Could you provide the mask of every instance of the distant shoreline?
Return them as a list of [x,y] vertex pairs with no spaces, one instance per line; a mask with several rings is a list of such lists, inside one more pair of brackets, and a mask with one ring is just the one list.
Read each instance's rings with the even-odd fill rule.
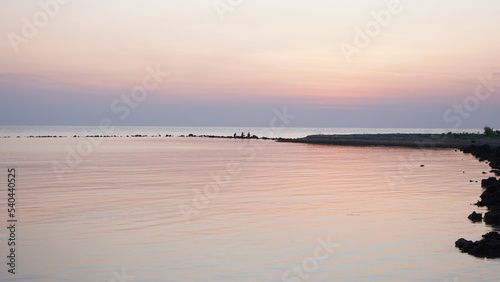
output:
[[311,135],[301,138],[283,138],[276,140],[279,142],[302,143],[308,144],[327,145],[354,146],[374,146],[397,147],[422,148],[441,148],[458,149],[473,144],[480,146],[486,144],[493,146],[500,146],[500,138],[494,138],[478,134],[392,134],[354,134],[350,135]]
[[163,137],[170,138],[207,138],[230,139],[243,139],[272,140],[276,140],[279,138],[264,137],[259,137],[255,135],[248,136],[248,135],[227,136],[219,135],[206,135],[184,134],[176,136],[169,134],[162,135],[160,134],[156,135],[140,134],[112,135],[102,135],[96,134],[94,135],[75,135],[71,136],[63,135],[36,135],[22,136],[18,135],[10,136],[11,135],[4,136],[0,136],[0,138],[7,139],[14,139],[25,138],[29,139],[64,138],[159,138]]
[[352,146],[369,146],[392,147],[421,148],[426,148],[430,149],[435,148],[460,149],[470,145],[487,145],[500,147],[500,137],[495,138],[480,134],[458,134],[454,133],[450,134],[430,134],[408,133],[379,133],[377,134],[340,134],[328,135],[320,134],[310,135],[300,138],[281,138],[250,135],[243,135],[230,136],[201,134],[203,135],[188,134],[175,136],[170,134],[160,135],[135,134],[119,135],[102,135],[98,134],[86,135],[75,135],[71,136],[63,135],[40,135],[18,136],[0,136],[0,138],[12,139],[21,138],[126,138],[152,138],[167,137],[190,138],[242,139],[267,140],[281,142],[323,145]]

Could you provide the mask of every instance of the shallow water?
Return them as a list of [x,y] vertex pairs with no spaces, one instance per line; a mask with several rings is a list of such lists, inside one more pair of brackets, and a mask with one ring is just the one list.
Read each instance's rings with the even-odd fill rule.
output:
[[[107,138],[94,146],[84,138],[44,139],[0,139],[1,186],[6,187],[6,168],[17,168],[18,266],[16,275],[6,274],[7,266],[2,263],[1,281],[462,281],[493,281],[498,277],[500,261],[478,259],[459,252],[453,244],[460,237],[477,240],[492,228],[470,222],[466,216],[478,207],[472,206],[481,193],[480,184],[468,180],[481,180],[489,167],[470,156],[451,150],[420,150],[400,148],[318,146],[314,145],[281,143],[270,141],[194,138]],[[6,193],[2,193],[0,219],[6,224]],[[6,233],[4,228],[0,250],[4,262],[7,254]],[[330,242],[330,253],[323,246],[320,241]]]

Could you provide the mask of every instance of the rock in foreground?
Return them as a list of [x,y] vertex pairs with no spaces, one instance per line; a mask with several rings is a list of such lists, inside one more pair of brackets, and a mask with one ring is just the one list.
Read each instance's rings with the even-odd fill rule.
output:
[[490,178],[482,180],[482,184],[483,188],[486,188],[484,192],[480,195],[481,200],[477,202],[478,207],[479,206],[486,206],[491,209],[492,208],[496,206],[500,206],[500,180],[498,180],[494,177],[490,177]]
[[500,233],[496,232],[490,232],[484,235],[483,234],[483,239],[474,242],[463,238],[458,239],[455,243],[455,246],[463,252],[465,252],[476,257],[485,258],[500,258]]
[[500,225],[500,206],[496,206],[492,208],[491,207],[490,211],[486,212],[484,219],[485,223],[491,225]]

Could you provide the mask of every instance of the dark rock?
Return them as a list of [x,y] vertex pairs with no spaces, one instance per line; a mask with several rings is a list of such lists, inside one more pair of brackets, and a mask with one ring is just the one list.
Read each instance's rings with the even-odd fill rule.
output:
[[489,161],[490,168],[491,167],[495,169],[500,169],[500,148],[496,147],[497,148],[493,148],[489,145],[482,145],[478,147],[478,146],[474,145],[470,145],[466,147],[460,149],[465,153],[470,153],[481,160],[484,160]]
[[496,232],[490,232],[481,236],[485,239],[492,240],[500,240],[500,233]]
[[[462,238],[455,242],[455,246],[462,251],[474,256],[484,258],[500,258],[500,233],[496,232],[491,232],[484,235],[482,240],[473,242]],[[477,206],[487,206],[489,210],[484,216],[484,223],[491,225],[500,225],[500,181],[495,177],[481,180],[481,186],[485,189],[480,197],[482,199],[477,202]],[[460,149],[465,153],[470,153],[481,161],[487,161],[487,164],[491,167],[493,172],[498,176],[500,171],[500,147],[493,148],[488,145],[482,145],[480,146],[472,145]],[[473,212],[469,217],[473,221],[480,218],[481,214]]]
[[478,147],[474,145],[470,145],[466,147],[461,150],[465,153],[471,153],[476,152],[477,148]]
[[455,246],[463,252],[465,252],[476,257],[485,258],[500,258],[500,234],[497,232],[490,232],[483,235],[483,239],[474,242],[463,238],[458,239],[455,243]]
[[489,166],[496,169],[500,169],[500,160],[493,160],[495,161],[491,161],[489,165],[491,165]]
[[490,207],[500,205],[500,187],[497,185],[491,185],[480,195],[480,199],[481,199],[478,203],[479,206],[485,206]]
[[455,242],[455,246],[461,250],[462,251],[466,252],[473,243],[473,241],[467,240],[463,238],[460,238]]
[[484,220],[486,224],[495,225],[500,225],[500,206],[496,206],[492,208],[491,209],[491,210],[485,213]]
[[496,183],[497,181],[496,177],[490,177],[487,179],[483,179],[481,182],[481,186],[486,188],[487,187],[491,185]]
[[486,191],[488,191],[490,193],[498,193],[500,190],[500,182],[496,182],[496,183],[490,185],[486,187]]
[[492,152],[491,147],[490,145],[487,144],[479,146],[478,150],[479,152],[479,154],[483,155],[490,154]]
[[474,211],[468,216],[468,220],[469,219],[474,222],[481,222],[483,218],[482,213],[477,213]]

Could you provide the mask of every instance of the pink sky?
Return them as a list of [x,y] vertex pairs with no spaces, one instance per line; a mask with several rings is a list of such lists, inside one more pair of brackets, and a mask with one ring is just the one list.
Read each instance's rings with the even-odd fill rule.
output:
[[[347,60],[340,47],[343,42],[354,46],[355,28],[364,29],[366,24],[374,21],[373,13],[380,13],[395,1],[271,1],[245,1],[226,11],[222,21],[213,5],[228,1],[70,1],[66,4],[45,0],[54,15],[29,38],[22,42],[13,43],[12,34],[23,36],[24,18],[33,23],[33,16],[45,11],[38,1],[7,1],[0,3],[2,43],[0,47],[0,98],[4,107],[9,103],[29,103],[41,98],[67,100],[87,97],[91,100],[98,95],[106,95],[111,99],[131,89],[142,80],[147,66],[158,65],[171,75],[153,91],[156,103],[163,100],[167,109],[171,103],[196,106],[222,104],[235,106],[258,105],[267,108],[283,105],[290,105],[314,115],[309,109],[367,108],[369,113],[381,105],[411,108],[420,104],[422,115],[435,117],[437,127],[447,126],[442,119],[443,111],[474,94],[479,78],[500,72],[500,17],[500,1],[400,1],[399,13],[391,15],[391,21],[371,38],[371,43]],[[490,109],[500,108],[500,98],[494,93],[478,107],[483,113],[471,118],[472,126],[480,126],[490,120],[499,122],[499,114]],[[17,122],[2,116],[1,124],[12,124]],[[314,126],[314,116],[307,116],[308,126]],[[381,118],[379,127],[387,126]],[[97,98],[94,103],[106,103]]]

